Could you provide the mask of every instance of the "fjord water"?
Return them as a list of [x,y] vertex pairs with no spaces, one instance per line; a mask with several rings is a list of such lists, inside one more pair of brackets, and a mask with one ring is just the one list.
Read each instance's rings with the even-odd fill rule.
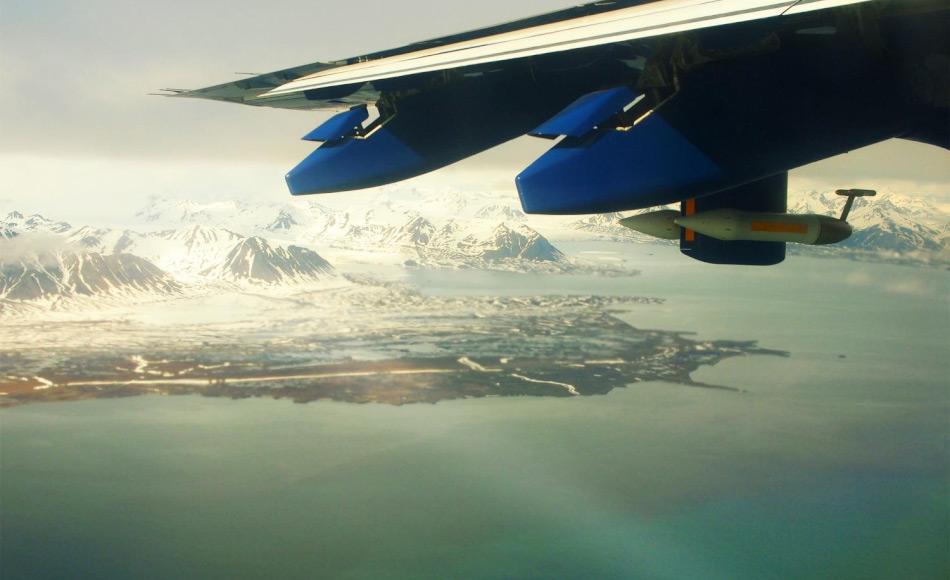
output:
[[716,268],[676,259],[668,248],[587,245],[566,248],[598,259],[631,261],[644,272],[638,277],[539,276],[474,272],[415,272],[408,280],[430,293],[527,294],[546,293],[625,294],[666,298],[663,305],[637,305],[621,316],[635,326],[696,332],[702,339],[757,339],[763,347],[790,351],[790,357],[739,357],[693,374],[697,381],[742,387],[743,393],[644,382],[597,397],[484,399],[398,407],[325,403],[298,405],[281,401],[151,397],[24,406],[0,412],[0,496],[2,500],[0,578],[29,578],[944,578],[950,573],[948,416],[950,367],[950,274],[942,270],[800,258],[770,269]]

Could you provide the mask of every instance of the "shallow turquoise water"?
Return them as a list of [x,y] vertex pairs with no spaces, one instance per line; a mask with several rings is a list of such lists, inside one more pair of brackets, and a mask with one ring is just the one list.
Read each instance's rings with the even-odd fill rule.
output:
[[415,274],[413,280],[432,293],[529,293],[548,291],[650,295],[668,298],[663,306],[637,306],[624,317],[636,326],[694,331],[707,338],[759,339],[764,347],[791,350],[791,358],[759,357],[733,359],[698,372],[697,379],[746,388],[741,395],[650,382],[584,399],[483,399],[404,407],[320,403],[303,406],[280,401],[235,401],[194,397],[130,399],[27,406],[0,412],[1,575],[7,578],[317,578],[943,578],[950,574],[948,419],[950,415],[947,272],[826,260],[798,260],[770,270],[716,269],[669,261],[669,251],[624,250],[645,272],[637,278],[543,277],[459,272]]

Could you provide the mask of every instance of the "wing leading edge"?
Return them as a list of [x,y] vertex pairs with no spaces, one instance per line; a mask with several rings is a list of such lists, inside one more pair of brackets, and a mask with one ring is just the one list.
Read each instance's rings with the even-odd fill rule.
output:
[[[360,104],[374,104],[381,92],[366,84],[377,81],[495,63],[640,39],[652,38],[675,33],[871,1],[862,0],[621,0],[613,2],[598,2],[469,32],[420,42],[394,49],[332,62],[317,62],[196,90],[176,91],[171,96],[209,99],[259,106],[298,109],[338,109]],[[350,89],[324,95],[301,98],[300,93],[337,88]]]
[[381,58],[358,59],[358,62],[315,72],[268,91],[262,97],[274,97],[302,91],[365,83],[405,76],[480,65],[654,37],[681,32],[780,16],[788,12],[799,13],[835,6],[862,3],[870,0],[662,0],[612,10],[597,14],[444,44],[431,48],[421,48]]

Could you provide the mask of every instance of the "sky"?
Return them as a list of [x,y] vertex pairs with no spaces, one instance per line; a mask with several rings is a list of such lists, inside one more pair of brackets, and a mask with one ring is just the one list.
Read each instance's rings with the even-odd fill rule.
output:
[[[268,3],[214,0],[183,2],[130,2],[123,0],[1,0],[0,11],[0,161],[0,208],[59,214],[50,216],[104,222],[133,212],[154,195],[208,200],[237,197],[272,201],[288,197],[282,176],[314,148],[299,138],[328,116],[324,113],[286,111],[187,99],[167,99],[147,94],[161,88],[196,88],[233,80],[236,72],[264,72],[315,61],[343,58],[574,5],[576,0],[536,0],[463,2],[458,0],[419,0],[342,2],[275,0]],[[801,190],[862,187],[928,195],[942,205],[950,205],[950,153],[933,147],[898,141],[891,141],[793,171],[791,188]],[[523,138],[415,181],[424,186],[436,187],[460,184],[514,192],[513,177],[550,146],[542,140]]]

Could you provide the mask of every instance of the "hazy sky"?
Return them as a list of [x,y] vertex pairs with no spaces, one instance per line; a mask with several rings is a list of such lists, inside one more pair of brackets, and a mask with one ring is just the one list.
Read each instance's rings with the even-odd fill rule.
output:
[[[123,0],[2,0],[0,7],[0,163],[0,209],[16,207],[31,211],[78,213],[89,218],[133,209],[153,194],[209,199],[239,197],[278,199],[287,195],[282,176],[314,147],[299,139],[327,115],[149,96],[149,92],[163,87],[195,88],[232,80],[235,72],[264,72],[314,61],[341,58],[573,5],[571,0],[536,0],[463,2],[458,0],[421,0],[341,2],[276,0],[267,3],[215,0],[180,2],[130,2]],[[937,148],[899,142],[890,142],[794,172],[793,187],[872,186],[933,195],[944,203],[950,182],[950,154]],[[483,182],[486,188],[513,188],[513,176],[550,145],[527,137],[423,179],[423,183]]]

